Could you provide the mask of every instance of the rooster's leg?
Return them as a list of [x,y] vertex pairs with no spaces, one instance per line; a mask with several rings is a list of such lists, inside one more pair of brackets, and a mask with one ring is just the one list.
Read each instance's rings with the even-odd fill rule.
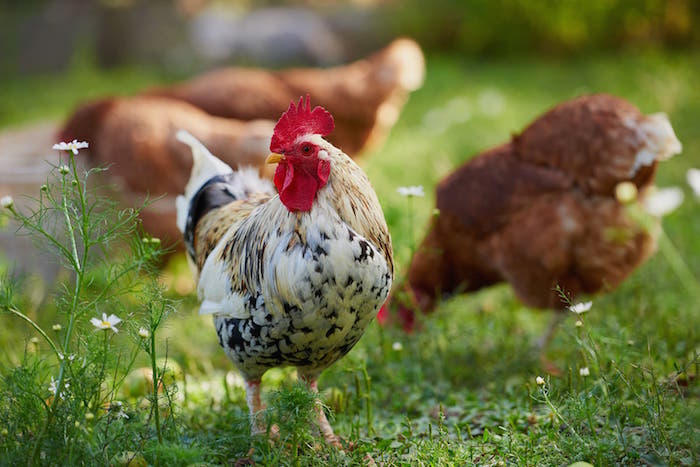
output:
[[[332,445],[340,449],[342,448],[339,438],[335,434],[325,414],[321,401],[317,398],[315,407],[316,415],[316,421],[319,428],[327,443]],[[307,383],[310,389],[314,394],[318,394],[317,377],[306,377],[302,376],[301,379]]]
[[251,432],[254,434],[259,434],[265,432],[264,424],[261,416],[261,412],[264,408],[260,396],[260,380],[253,380],[251,381],[246,381],[246,401],[250,412],[251,426]]

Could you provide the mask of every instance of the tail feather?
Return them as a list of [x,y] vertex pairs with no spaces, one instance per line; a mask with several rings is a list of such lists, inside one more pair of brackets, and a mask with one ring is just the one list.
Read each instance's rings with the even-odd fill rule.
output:
[[194,195],[199,188],[210,179],[218,175],[223,175],[234,172],[231,167],[216,157],[196,138],[192,134],[185,130],[179,130],[176,135],[176,138],[190,147],[192,151],[193,161],[193,165],[189,182],[186,186],[184,195],[188,200]]
[[[197,219],[210,210],[232,201],[247,198],[254,193],[274,193],[274,187],[269,181],[261,178],[258,169],[251,167],[242,167],[235,171],[229,166],[214,156],[201,142],[188,132],[180,129],[175,136],[178,140],[191,147],[193,158],[193,165],[190,179],[185,188],[185,193],[176,198],[177,225],[180,230],[187,237],[187,232],[193,229]],[[224,190],[211,190],[215,186],[222,186]],[[193,206],[193,198],[197,198],[196,206]]]
[[229,174],[233,172],[232,168],[217,158],[196,138],[192,134],[185,130],[179,130],[176,135],[177,139],[190,147],[192,152],[193,160],[193,165],[190,177],[185,189],[184,195],[179,195],[176,199],[177,226],[184,234],[189,213],[190,201],[197,192],[208,180],[219,175]]

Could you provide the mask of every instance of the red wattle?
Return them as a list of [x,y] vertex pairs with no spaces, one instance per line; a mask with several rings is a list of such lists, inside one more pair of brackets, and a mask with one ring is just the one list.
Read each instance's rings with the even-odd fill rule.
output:
[[284,205],[291,211],[308,211],[311,209],[319,184],[315,177],[302,170],[295,170],[292,164],[281,162],[278,166],[275,173],[274,182],[280,194],[280,198]]

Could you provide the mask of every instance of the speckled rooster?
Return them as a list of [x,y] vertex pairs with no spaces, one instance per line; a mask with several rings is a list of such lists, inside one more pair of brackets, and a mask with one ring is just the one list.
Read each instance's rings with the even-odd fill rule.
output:
[[[348,156],[322,138],[334,129],[333,117],[322,106],[311,109],[308,96],[296,105],[292,102],[275,126],[267,163],[277,163],[273,185],[259,178],[255,170],[233,170],[215,157],[191,135],[180,131],[178,138],[191,147],[194,159],[192,173],[184,194],[177,199],[179,229],[183,232],[189,257],[196,267],[202,314],[213,314],[220,345],[244,376],[253,431],[261,431],[262,426],[254,417],[263,407],[260,398],[260,379],[270,367],[295,366],[301,379],[315,392],[320,373],[348,352],[357,342],[387,296],[394,278],[391,241],[381,207],[366,175]],[[320,405],[316,408],[318,428],[328,442],[337,445],[338,441]]]

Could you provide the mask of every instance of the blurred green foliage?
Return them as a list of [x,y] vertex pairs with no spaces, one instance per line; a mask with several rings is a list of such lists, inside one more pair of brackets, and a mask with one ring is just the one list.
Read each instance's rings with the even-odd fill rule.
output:
[[692,0],[441,0],[428,3],[421,0],[391,3],[383,16],[395,33],[415,37],[427,51],[437,50],[458,52],[473,55],[512,55],[529,54],[566,55],[596,52],[613,49],[662,48],[697,48],[700,44],[700,2]]

